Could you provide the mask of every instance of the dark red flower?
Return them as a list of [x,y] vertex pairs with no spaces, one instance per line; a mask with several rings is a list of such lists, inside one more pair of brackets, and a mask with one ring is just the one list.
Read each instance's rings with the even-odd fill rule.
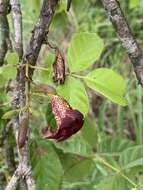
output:
[[80,130],[83,125],[84,121],[84,118],[82,113],[81,113],[77,110],[71,108],[67,101],[62,98],[62,97],[55,95],[51,95],[50,97],[52,109],[52,111],[55,117],[57,123],[58,129],[57,127],[56,131],[51,129],[50,127],[47,127],[42,130],[43,138],[54,139],[55,139],[58,141],[62,141],[66,139],[74,134]]

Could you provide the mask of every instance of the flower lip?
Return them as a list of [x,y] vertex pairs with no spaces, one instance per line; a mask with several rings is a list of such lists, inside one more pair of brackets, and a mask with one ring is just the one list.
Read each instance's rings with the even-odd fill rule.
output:
[[42,131],[43,138],[48,139],[54,139],[58,141],[62,141],[65,140],[77,132],[82,128],[84,122],[84,118],[82,113],[75,109],[72,109],[66,101],[62,98],[58,96],[54,95],[51,99],[52,109],[52,111],[54,115],[57,122],[58,128],[56,131],[54,131],[49,127],[44,128]]

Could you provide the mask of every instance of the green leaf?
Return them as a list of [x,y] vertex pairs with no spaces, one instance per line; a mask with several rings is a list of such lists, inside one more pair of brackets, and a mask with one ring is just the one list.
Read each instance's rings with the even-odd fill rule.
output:
[[139,0],[130,0],[129,2],[129,6],[131,10],[132,9],[137,7],[139,3]]
[[50,142],[41,140],[37,140],[35,145],[32,145],[31,143],[31,160],[33,171],[34,176],[36,180],[37,189],[41,190],[45,190],[49,189],[54,190],[59,190],[62,180],[63,172],[62,166],[58,156]]
[[11,79],[15,79],[16,75],[16,67],[15,67],[12,65],[5,65],[2,67],[0,67],[0,75],[2,75],[4,79],[8,80]]
[[95,190],[130,190],[129,186],[128,188],[128,184],[121,176],[117,175],[114,175],[116,176],[109,176],[105,178],[102,180],[101,181],[96,187]]
[[45,117],[47,122],[47,125],[51,127],[49,128],[56,129],[57,129],[57,123],[54,115],[52,111],[52,107],[50,102],[48,105],[47,103],[47,109]]
[[89,159],[84,159],[84,158],[79,160],[75,160],[77,161],[73,164],[73,162],[70,167],[66,169],[65,174],[66,180],[70,181],[68,182],[80,181],[84,180],[85,176],[86,178],[92,170],[94,166],[94,165],[93,161]]
[[141,173],[138,177],[138,183],[136,188],[130,189],[133,190],[142,190],[143,188],[143,175]]
[[137,145],[139,146],[134,146],[127,149],[123,151],[120,157],[120,161],[119,159],[121,166],[125,169],[127,169],[139,166],[143,166],[143,146],[141,145]]
[[64,142],[59,143],[55,143],[55,146],[59,149],[63,150],[64,153],[70,153],[82,156],[88,156],[86,157],[93,155],[93,151],[91,146],[88,143],[83,137],[80,133],[76,134],[75,136],[71,137],[67,140]]
[[7,112],[2,116],[2,119],[10,119],[15,116],[16,116],[16,114],[20,111],[18,110],[11,110]]
[[76,33],[73,37],[69,45],[68,54],[68,64],[71,72],[76,72],[81,71],[87,68],[93,64],[98,59],[99,59],[101,53],[103,49],[103,41],[96,33],[92,33],[85,32],[81,33]]
[[7,60],[8,64],[15,65],[17,65],[19,61],[18,54],[14,52],[12,53],[7,53],[6,58],[6,62]]
[[72,184],[78,182],[83,182],[85,181],[85,177],[89,176],[94,169],[95,169],[95,165],[92,159],[80,157],[76,155],[64,153],[63,154],[60,150],[60,158],[62,165],[64,169],[64,182]]
[[113,70],[105,68],[101,68],[94,70],[87,75],[84,79],[84,80],[88,86],[97,92],[98,92],[102,95],[106,97],[113,102],[123,106],[127,105],[127,101],[125,97],[124,98],[125,92],[125,87],[126,87],[124,79],[118,74],[113,71]]
[[60,1],[57,8],[56,13],[57,14],[58,14],[66,10],[67,4],[65,0],[60,0]]
[[48,70],[44,70],[36,69],[36,72],[34,72],[34,79],[41,83],[52,84],[52,65],[54,61],[54,55],[52,53],[48,53],[48,54],[43,60],[43,65],[42,67]]
[[93,147],[96,145],[98,138],[96,129],[95,120],[93,123],[93,121],[91,122],[89,118],[85,118],[84,125],[81,130],[81,133],[84,139]]
[[[7,82],[4,77],[0,74],[0,87],[6,86],[5,85],[6,81]],[[0,73],[1,71],[1,66],[0,68]]]
[[87,94],[84,86],[82,82],[79,80],[72,77],[67,77],[64,85],[61,85],[57,87],[57,93],[65,98],[68,102],[73,108],[78,110],[84,114],[85,116],[88,112],[89,108],[89,102]]
[[118,137],[115,135],[116,136],[107,137],[109,136],[102,137],[101,141],[98,147],[98,152],[105,154],[107,153],[108,154],[121,154],[121,152],[122,152],[126,149],[134,145],[134,143],[130,140],[120,137]]
[[30,0],[29,2],[29,6],[33,9],[32,10],[31,12],[36,13],[36,15],[37,17],[40,10],[40,1],[38,0]]

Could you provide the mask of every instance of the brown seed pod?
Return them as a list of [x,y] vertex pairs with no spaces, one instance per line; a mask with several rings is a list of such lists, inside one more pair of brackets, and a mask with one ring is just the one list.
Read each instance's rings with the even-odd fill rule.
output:
[[23,120],[21,122],[18,134],[18,147],[21,148],[24,146],[27,139],[28,124],[28,118],[23,118]]
[[65,80],[65,62],[63,57],[59,49],[57,48],[55,49],[55,53],[56,55],[55,60],[53,64],[53,78],[54,82],[57,82],[59,84],[63,84]]

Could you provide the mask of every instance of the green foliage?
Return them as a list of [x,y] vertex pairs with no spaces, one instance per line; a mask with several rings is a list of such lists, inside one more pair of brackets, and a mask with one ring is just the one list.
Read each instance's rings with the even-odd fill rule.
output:
[[[68,159],[70,162],[70,164],[63,163],[63,164],[65,168],[65,174],[64,172],[65,180],[66,180],[71,183],[79,181],[81,181],[89,174],[93,171],[94,167],[94,165],[93,161],[89,159],[85,159],[81,157],[82,158],[74,158],[73,160],[69,159],[73,156],[69,156],[71,157],[68,157]],[[64,161],[66,160],[65,158]]]
[[125,96],[125,82],[122,77],[110,69],[105,68],[102,68],[94,70],[87,75],[84,79],[84,80],[89,87],[96,91],[100,93],[111,100],[112,101],[121,105],[127,105],[127,101],[124,96]]
[[87,157],[93,155],[93,151],[91,146],[88,143],[83,137],[81,134],[76,134],[78,135],[75,135],[64,142],[59,143],[55,143],[55,146],[59,149],[63,151],[65,153],[70,153],[75,154],[81,156],[85,156]]
[[54,61],[54,54],[50,53],[47,53],[49,54],[45,56],[42,60],[43,67],[42,68],[44,69],[39,69],[37,68],[36,72],[34,74],[34,78],[37,82],[51,84],[53,85],[52,80],[52,65]]
[[45,117],[46,117],[47,125],[48,126],[49,126],[54,129],[58,128],[57,127],[56,119],[55,118],[53,113],[52,112],[52,108],[50,102],[47,106],[47,109]]
[[131,147],[123,151],[120,157],[120,163],[123,168],[123,169],[127,170],[128,169],[132,169],[130,168],[139,166],[142,167],[143,165],[143,146],[141,145],[137,146]]
[[0,67],[0,74],[5,80],[14,79],[15,79],[16,75],[16,68],[11,65],[5,65],[2,67]]
[[37,14],[35,15],[38,15],[40,10],[40,0],[30,0],[29,3],[30,3],[30,7],[34,8],[33,9],[33,12]]
[[10,53],[7,53],[6,56],[6,62],[11,65],[15,65],[16,66],[17,65],[19,61],[18,54],[14,52]]
[[92,121],[88,118],[85,118],[84,125],[81,130],[81,133],[83,137],[88,143],[90,146],[94,147],[96,144],[98,140],[97,131],[95,123],[92,123],[96,121],[90,122]]
[[47,188],[50,189],[57,190],[60,188],[61,184],[61,178],[63,174],[63,171],[62,166],[58,157],[58,156],[53,148],[50,143],[38,140],[32,144],[31,145],[31,161],[33,169],[33,173],[36,180],[37,188],[39,190],[46,190]]
[[130,9],[135,8],[138,6],[139,2],[139,0],[130,0],[129,3],[130,1],[129,5]]
[[64,97],[73,108],[78,110],[82,112],[85,116],[86,115],[89,109],[89,102],[87,94],[84,86],[82,82],[79,80],[72,77],[67,77],[64,85],[60,86],[58,86],[57,90],[58,94]]
[[5,113],[4,114],[2,117],[2,119],[10,119],[17,115],[17,113],[20,111],[18,110],[11,110]]
[[122,152],[128,148],[133,146],[134,144],[133,142],[127,139],[122,139],[124,138],[113,136],[115,137],[104,137],[101,141],[100,146],[98,148],[98,152],[106,154],[106,153],[109,154],[118,155]]
[[15,79],[17,70],[16,67],[16,66],[18,63],[18,55],[15,53],[7,53],[5,60],[6,64],[3,65],[3,67],[0,67],[0,79],[1,77],[0,83],[0,87],[3,87],[5,85],[7,81],[11,79]]
[[103,42],[101,38],[96,34],[94,33],[90,33],[87,32],[83,33],[77,33],[73,36],[71,41],[69,45],[68,52],[68,60],[69,68],[71,72],[76,72],[81,71],[87,68],[95,62],[100,56],[103,49]]
[[128,190],[131,188],[128,188],[127,182],[123,179],[121,178],[123,177],[117,176],[110,176],[108,177],[107,177],[103,180],[96,186],[95,185],[95,190],[106,190],[104,189],[109,190]]

